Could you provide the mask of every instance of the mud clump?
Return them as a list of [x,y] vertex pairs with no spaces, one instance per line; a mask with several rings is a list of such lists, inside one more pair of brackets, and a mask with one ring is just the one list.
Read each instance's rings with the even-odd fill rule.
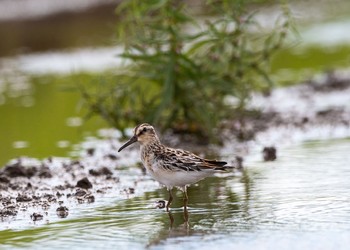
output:
[[55,196],[51,194],[44,194],[43,197],[45,199],[49,202],[57,202],[57,200]]
[[44,165],[38,166],[27,166],[23,165],[21,160],[19,158],[15,163],[5,166],[4,168],[0,170],[0,182],[6,182],[6,178],[11,178],[22,177],[33,178],[31,177],[37,176],[41,178],[52,178],[52,174],[50,168]]
[[93,187],[92,183],[91,183],[87,177],[83,177],[85,178],[79,180],[76,185],[76,187],[82,188],[85,189],[89,189]]
[[39,171],[38,176],[41,178],[52,178],[53,176],[50,170],[47,166],[42,166]]
[[86,191],[81,189],[77,189],[75,194],[73,194],[77,197],[82,197],[86,195],[88,193]]
[[277,151],[275,147],[264,147],[262,153],[263,153],[263,157],[264,161],[273,161],[277,159]]
[[67,217],[69,213],[69,209],[65,206],[61,206],[57,208],[56,211],[57,216],[61,218],[65,218]]
[[16,207],[12,205],[8,205],[8,206],[2,209],[0,209],[0,218],[12,216],[16,216],[18,212],[15,208]]
[[87,203],[91,203],[95,202],[95,196],[91,194],[90,194],[86,196],[85,197],[85,201],[86,199]]
[[12,209],[3,209],[1,210],[0,211],[0,217],[16,216],[17,215],[17,211]]
[[118,159],[118,157],[114,154],[108,154],[104,156],[106,157],[104,158],[109,158],[109,159],[114,161]]
[[81,189],[77,189],[74,195],[76,198],[78,202],[79,203],[83,203],[88,202],[86,203],[91,203],[95,202],[95,198],[91,193],[86,191],[87,190]]
[[106,167],[103,167],[97,170],[93,169],[91,169],[89,170],[89,174],[93,176],[102,176],[100,175],[112,176],[112,173],[110,169]]
[[15,177],[26,177],[30,178],[30,177],[34,176],[37,170],[36,167],[26,167],[22,166],[20,162],[16,162],[18,163],[13,163],[15,164],[5,166],[5,168],[1,170],[0,175],[4,175],[12,178]]
[[16,198],[16,202],[29,202],[33,200],[33,198],[24,194],[23,196],[23,194],[19,194]]
[[90,156],[94,156],[95,152],[95,149],[94,148],[90,148],[86,150],[87,154]]
[[6,184],[10,182],[10,181],[7,177],[3,176],[0,176],[0,183],[5,183]]
[[325,71],[323,80],[318,80],[312,79],[307,82],[315,91],[325,92],[334,91],[341,91],[346,89],[350,87],[350,79],[342,77],[336,72],[332,70],[327,72],[326,73]]
[[[97,190],[103,190],[108,191],[120,180],[116,177],[114,177],[116,168],[109,168],[110,159],[114,157],[105,157],[106,154],[100,155],[104,162],[100,164],[93,163],[88,155],[86,159],[72,160],[61,158],[49,158],[42,160],[32,158],[22,157],[13,160],[2,168],[0,168],[0,221],[10,220],[15,220],[19,216],[24,217],[31,221],[37,221],[42,220],[44,216],[49,216],[51,209],[60,218],[65,218],[73,208],[69,206],[75,206],[82,203],[93,203],[100,194],[100,192],[94,191],[93,186]],[[91,149],[89,155],[95,160],[94,152]]]
[[39,213],[34,213],[29,217],[34,221],[38,221],[43,219],[43,215]]

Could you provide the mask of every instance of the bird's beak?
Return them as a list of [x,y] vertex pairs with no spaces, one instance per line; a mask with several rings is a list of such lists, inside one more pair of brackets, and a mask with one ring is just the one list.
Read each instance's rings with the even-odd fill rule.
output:
[[137,142],[137,138],[135,135],[129,139],[126,143],[119,148],[118,152],[122,151],[121,150],[134,143]]

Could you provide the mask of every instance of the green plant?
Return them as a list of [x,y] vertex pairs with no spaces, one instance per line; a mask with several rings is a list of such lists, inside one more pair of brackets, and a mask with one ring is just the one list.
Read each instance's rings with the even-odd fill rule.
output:
[[[255,14],[248,14],[244,0],[207,1],[201,9],[206,11],[206,16],[195,15],[190,1],[166,0],[129,0],[121,3],[117,10],[120,19],[118,23],[118,36],[125,49],[121,56],[129,63],[115,74],[116,81],[102,91],[82,91],[91,112],[99,114],[112,124],[123,131],[127,127],[142,122],[149,122],[163,129],[170,128],[194,133],[211,138],[215,128],[220,128],[221,121],[234,118],[234,114],[242,114],[252,92],[268,90],[272,85],[268,72],[269,61],[273,52],[280,47],[289,27],[289,17],[271,31],[264,33],[254,18]],[[226,102],[229,96],[236,100],[235,104]],[[283,15],[287,17],[287,11]]]

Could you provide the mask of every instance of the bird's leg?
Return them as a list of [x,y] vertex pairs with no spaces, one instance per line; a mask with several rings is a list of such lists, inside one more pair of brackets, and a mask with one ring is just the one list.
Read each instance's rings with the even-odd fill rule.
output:
[[188,230],[189,226],[189,217],[188,210],[186,209],[184,209],[184,215],[183,213],[184,217],[184,225],[186,230]]
[[166,206],[166,211],[169,212],[169,208],[171,204],[172,200],[173,202],[172,189],[170,188],[168,188],[169,194],[169,198],[168,202]]
[[187,191],[187,187],[186,185],[183,189],[184,195],[184,199],[183,197],[184,203],[184,212],[187,213],[188,198]]

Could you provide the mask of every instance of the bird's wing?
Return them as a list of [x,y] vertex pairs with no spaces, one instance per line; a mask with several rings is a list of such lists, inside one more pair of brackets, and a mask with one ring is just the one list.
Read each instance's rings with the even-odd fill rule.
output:
[[158,161],[159,159],[162,163],[162,167],[169,170],[176,171],[203,171],[210,170],[208,171],[219,170],[225,170],[227,162],[222,161],[210,160],[204,159],[188,151],[177,149],[168,148],[166,151],[160,153],[156,156]]

